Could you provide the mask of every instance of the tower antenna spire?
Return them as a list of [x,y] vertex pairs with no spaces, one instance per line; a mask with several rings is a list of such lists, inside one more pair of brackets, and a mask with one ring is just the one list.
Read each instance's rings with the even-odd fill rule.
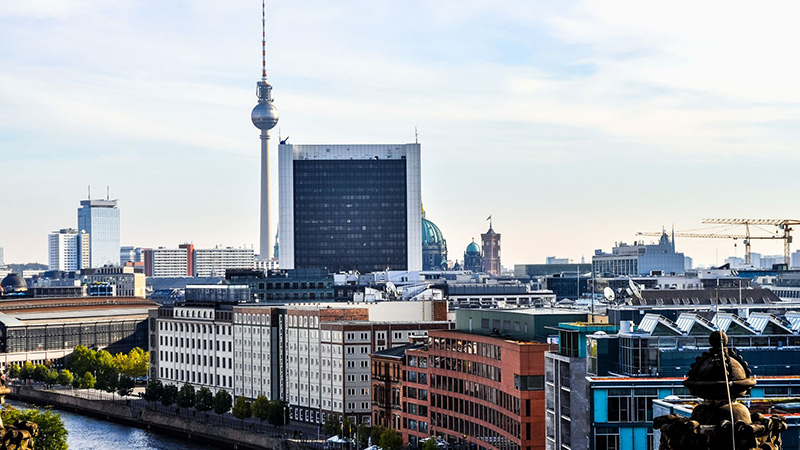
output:
[[265,28],[266,30],[265,23],[265,0],[262,0],[262,81],[267,81],[266,68],[266,47]]

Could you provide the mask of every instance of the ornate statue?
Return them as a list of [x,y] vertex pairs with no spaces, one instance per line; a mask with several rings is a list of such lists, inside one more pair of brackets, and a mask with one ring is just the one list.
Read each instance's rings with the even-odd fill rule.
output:
[[749,391],[756,383],[746,362],[734,350],[726,348],[728,338],[724,332],[716,331],[710,337],[711,350],[705,353],[692,364],[684,384],[691,394],[705,400],[695,407],[690,418],[674,415],[661,416],[654,419],[654,428],[661,431],[660,450],[696,450],[700,449],[719,450],[781,450],[782,446],[780,434],[787,429],[786,421],[778,415],[767,417],[761,414],[751,414],[747,407],[735,400]]

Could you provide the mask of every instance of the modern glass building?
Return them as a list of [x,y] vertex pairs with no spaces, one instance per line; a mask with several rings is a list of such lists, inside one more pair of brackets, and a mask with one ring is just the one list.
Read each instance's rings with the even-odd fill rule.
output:
[[303,145],[281,144],[279,148],[279,234],[281,238],[280,265],[281,269],[324,269],[331,273],[356,270],[362,273],[387,270],[422,270],[422,244],[420,182],[420,144],[390,145]]
[[81,206],[78,210],[78,230],[89,234],[90,246],[90,268],[97,268],[106,265],[120,265],[120,233],[119,210],[117,206],[117,200],[89,200],[80,201]]

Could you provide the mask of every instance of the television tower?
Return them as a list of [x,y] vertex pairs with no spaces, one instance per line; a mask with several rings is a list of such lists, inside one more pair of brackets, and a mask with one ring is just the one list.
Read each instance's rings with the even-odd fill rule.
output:
[[272,86],[267,82],[266,65],[265,13],[265,1],[262,0],[262,73],[261,80],[257,82],[257,91],[258,103],[252,111],[251,119],[255,127],[261,130],[260,138],[261,144],[260,221],[260,241],[259,252],[260,258],[269,259],[271,247],[270,242],[271,235],[270,208],[270,192],[269,175],[270,171],[269,150],[269,131],[277,124],[279,117],[278,112],[273,103],[273,99],[271,94]]

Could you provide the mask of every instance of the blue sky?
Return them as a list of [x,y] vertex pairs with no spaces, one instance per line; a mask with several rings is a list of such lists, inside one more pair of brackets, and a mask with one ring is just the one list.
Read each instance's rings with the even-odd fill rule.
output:
[[[700,228],[702,217],[795,217],[800,107],[795,44],[800,34],[793,21],[800,9],[795,3],[677,2],[654,4],[648,2],[302,1],[267,3],[268,72],[280,118],[279,131],[294,143],[412,143],[416,126],[423,149],[423,200],[427,214],[443,231],[452,257],[460,258],[467,243],[486,229],[485,217],[492,214],[496,230],[503,234],[503,264],[542,262],[547,255],[589,259],[595,248],[609,249],[616,241],[634,241],[636,231],[657,231],[663,225],[681,230]],[[0,9],[0,153],[4,169],[0,184],[7,218],[0,223],[0,243],[9,262],[47,261],[46,233],[76,224],[76,209],[88,186],[120,200],[123,245],[174,246],[186,240],[200,246],[258,244],[258,133],[249,120],[260,70],[260,1],[170,1],[9,0]],[[683,240],[677,246],[700,263],[712,263],[734,253],[732,241]],[[781,253],[780,244],[756,242],[752,250],[767,254]]]

